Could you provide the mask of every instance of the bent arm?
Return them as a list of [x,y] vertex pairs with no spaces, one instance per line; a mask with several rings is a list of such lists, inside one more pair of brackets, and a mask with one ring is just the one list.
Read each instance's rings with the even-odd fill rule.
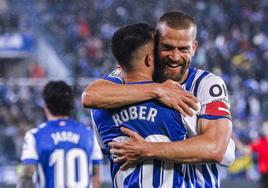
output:
[[20,176],[16,186],[16,188],[34,188],[35,186],[32,180],[33,175],[36,168],[34,165],[23,165],[22,175]]
[[199,118],[200,135],[181,141],[165,143],[143,143],[147,145],[144,151],[144,156],[147,158],[157,158],[163,160],[170,160],[182,163],[202,163],[215,162],[220,163],[223,159],[231,135],[232,129],[232,124],[230,120],[226,118],[214,120],[200,119]]
[[84,107],[91,108],[100,108],[109,109],[123,106],[156,98],[157,97],[156,93],[156,89],[159,84],[156,83],[140,85],[137,84],[133,85],[128,85],[118,84],[105,80],[101,79],[96,81],[92,84],[87,86],[83,92],[82,97],[82,103]]
[[184,116],[188,115],[192,116],[194,112],[190,109],[198,110],[197,99],[190,93],[184,90],[178,83],[171,80],[168,80],[160,84],[159,83],[141,84],[116,84],[112,82],[105,80],[98,80],[87,87],[84,91],[82,95],[82,104],[87,108],[101,108],[108,109],[115,108],[148,100],[155,99],[168,107],[175,109],[179,112]]

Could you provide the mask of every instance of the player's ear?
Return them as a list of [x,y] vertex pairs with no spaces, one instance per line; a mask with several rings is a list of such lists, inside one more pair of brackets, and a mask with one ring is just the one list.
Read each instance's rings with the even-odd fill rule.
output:
[[151,52],[147,54],[145,58],[145,65],[149,67],[152,66],[153,66],[154,62],[154,56],[153,52]]
[[198,41],[196,39],[193,43],[193,46],[192,49],[193,47],[192,52],[191,56],[195,56],[194,55],[198,46]]

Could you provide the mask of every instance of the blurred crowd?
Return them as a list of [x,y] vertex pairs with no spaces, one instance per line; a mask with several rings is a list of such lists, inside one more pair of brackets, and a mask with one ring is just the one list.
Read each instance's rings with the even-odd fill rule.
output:
[[[268,107],[268,75],[266,71],[268,67],[268,1],[262,0],[249,1],[237,0],[216,1],[212,0],[170,0],[162,1],[148,0],[144,1],[120,0],[79,0],[75,1],[59,0],[40,0],[34,2],[33,7],[38,12],[38,16],[50,32],[60,43],[68,56],[72,56],[74,60],[73,64],[75,77],[92,77],[97,78],[108,73],[115,67],[116,63],[110,51],[110,40],[113,33],[117,28],[123,25],[136,22],[146,22],[154,25],[159,17],[166,11],[177,9],[183,10],[195,17],[198,24],[198,38],[199,46],[192,64],[196,66],[213,72],[224,79],[228,87],[234,125],[234,134],[245,143],[260,137],[260,124],[267,119]],[[22,135],[27,128],[32,127],[44,120],[44,115],[41,109],[42,103],[40,95],[40,85],[25,86],[13,84],[15,85],[0,85],[0,134],[6,135],[6,145],[0,145],[0,152],[6,154],[8,159],[17,158],[11,152],[11,148],[19,154]],[[80,106],[80,97],[83,86],[76,87],[77,105],[76,116],[89,125],[89,115]],[[0,28],[2,18],[0,9]],[[4,163],[1,156],[0,163]]]
[[[46,120],[44,111],[43,110],[42,90],[44,86],[48,80],[44,79],[31,79],[33,80],[25,79],[12,79],[7,82],[0,81],[0,150],[0,166],[10,164],[17,164],[19,160],[21,153],[22,146],[25,133],[29,128],[33,128],[40,124]],[[91,126],[90,114],[89,110],[85,110],[81,105],[80,100],[81,94],[86,85],[80,85],[78,84],[73,87],[75,96],[75,110],[73,110],[72,117],[78,119],[86,125]],[[69,84],[73,85],[71,80],[66,80]]]
[[179,1],[171,0],[161,1],[149,0],[145,1],[117,0],[106,0],[102,1],[92,0],[69,1],[47,0],[36,1],[36,7],[40,13],[40,17],[49,29],[62,43],[67,53],[72,53],[77,59],[75,72],[77,77],[100,77],[105,73],[111,71],[116,63],[110,52],[110,39],[114,31],[119,27],[125,24],[136,22],[146,22],[154,25],[159,17],[165,12],[169,10],[180,9],[185,11],[194,16],[198,24],[198,35],[199,47],[192,63],[198,67],[209,70],[223,77],[226,82],[229,92],[232,108],[232,113],[238,136],[242,136],[246,140],[254,139],[258,136],[259,124],[265,119],[268,112],[268,75],[266,71],[268,67],[268,1],[260,0],[255,1],[233,0],[218,1],[210,0],[183,0]]

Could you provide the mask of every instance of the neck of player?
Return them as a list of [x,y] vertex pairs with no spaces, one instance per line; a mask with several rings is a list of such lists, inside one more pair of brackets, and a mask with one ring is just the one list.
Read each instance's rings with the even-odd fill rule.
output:
[[125,82],[126,83],[133,82],[137,82],[152,81],[152,74],[148,73],[145,72],[147,71],[137,71],[133,72],[124,73],[123,77]]
[[188,68],[186,71],[179,82],[181,84],[183,84],[186,80],[188,78],[189,70]]
[[46,116],[49,121],[53,120],[62,119],[66,119],[70,117],[67,115],[53,115],[47,108],[46,106],[44,109]]

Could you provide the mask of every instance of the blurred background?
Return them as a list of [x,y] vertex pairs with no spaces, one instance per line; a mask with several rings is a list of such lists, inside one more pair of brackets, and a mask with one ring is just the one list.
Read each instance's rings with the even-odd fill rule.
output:
[[[50,79],[63,79],[73,86],[75,90],[76,100],[75,110],[73,116],[87,125],[91,125],[89,112],[81,107],[80,98],[84,86],[108,73],[117,65],[110,51],[110,40],[112,35],[117,28],[126,24],[142,21],[154,25],[160,16],[167,11],[177,9],[183,10],[195,17],[198,23],[198,35],[199,47],[193,61],[193,65],[210,71],[220,76],[225,80],[229,92],[234,128],[234,136],[246,144],[261,137],[261,125],[267,120],[268,106],[268,0],[130,0],[0,0],[0,187],[14,187],[20,170],[19,161],[25,131],[38,125],[46,119],[42,107],[41,93],[43,85]],[[256,155],[247,158],[237,151],[237,162],[229,169],[222,168],[221,173],[224,179],[222,187],[256,187],[259,176],[257,165],[258,159]],[[110,187],[109,163],[105,160],[102,172],[103,187]]]

